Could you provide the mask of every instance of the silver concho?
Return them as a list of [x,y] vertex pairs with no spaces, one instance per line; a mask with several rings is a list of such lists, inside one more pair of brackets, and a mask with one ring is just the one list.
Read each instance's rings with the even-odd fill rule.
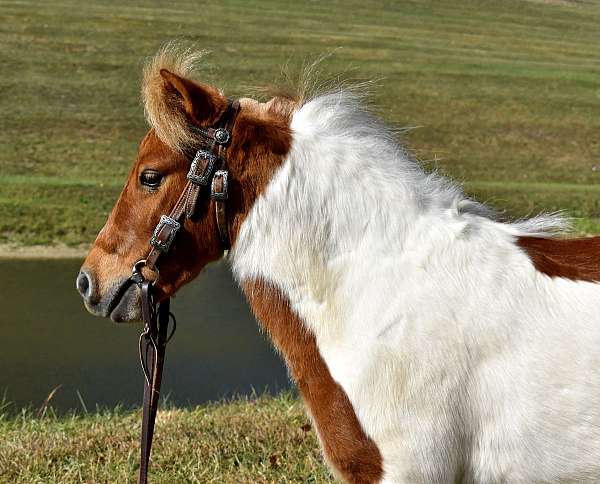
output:
[[230,138],[230,134],[226,129],[222,128],[217,128],[214,134],[214,140],[219,144],[223,145],[229,142]]

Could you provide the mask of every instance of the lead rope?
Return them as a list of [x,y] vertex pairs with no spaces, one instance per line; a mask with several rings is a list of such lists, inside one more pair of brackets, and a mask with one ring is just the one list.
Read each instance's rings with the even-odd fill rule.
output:
[[[142,312],[144,323],[144,329],[140,336],[139,345],[141,365],[145,375],[144,386],[140,465],[138,484],[146,484],[156,415],[160,394],[166,345],[173,335],[176,328],[175,318],[170,311],[170,299],[168,298],[161,302],[156,311],[152,295],[152,281],[145,280],[137,285],[140,287]],[[173,320],[173,328],[169,334],[168,328],[170,320]]]

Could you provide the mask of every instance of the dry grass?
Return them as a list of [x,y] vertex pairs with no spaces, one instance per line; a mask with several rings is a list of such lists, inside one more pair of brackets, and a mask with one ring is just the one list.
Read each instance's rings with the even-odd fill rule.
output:
[[[237,400],[189,409],[167,409],[159,412],[151,465],[151,481],[165,483],[187,482],[206,483],[250,483],[333,482],[322,462],[315,435],[299,401],[287,394],[279,396]],[[131,412],[115,410],[77,416],[36,418],[31,414],[0,417],[0,481],[8,483],[119,483],[134,482],[139,459],[137,442],[141,416],[139,411]]]

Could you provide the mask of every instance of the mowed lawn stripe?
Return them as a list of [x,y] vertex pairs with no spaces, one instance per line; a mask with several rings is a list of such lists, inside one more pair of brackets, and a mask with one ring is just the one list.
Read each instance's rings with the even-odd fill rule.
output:
[[[177,37],[213,51],[200,72],[205,81],[219,84],[229,95],[243,95],[260,86],[277,83],[283,65],[296,74],[303,64],[323,54],[331,54],[318,68],[321,78],[380,79],[371,89],[373,109],[393,126],[420,126],[405,135],[406,144],[426,165],[464,182],[470,193],[492,201],[516,218],[537,210],[566,209],[570,215],[591,220],[600,218],[600,210],[595,202],[600,154],[600,28],[600,6],[595,3],[563,3],[507,0],[499,2],[470,0],[387,3],[379,2],[338,1],[323,3],[240,0],[213,3],[207,9],[190,0],[178,1],[176,6],[152,7],[140,0],[129,2],[106,1],[102,3],[6,1],[0,11],[0,50],[3,62],[0,132],[0,192],[4,214],[0,242],[31,243],[89,243],[94,237],[124,180],[146,127],[138,95],[142,61],[166,41]],[[47,220],[42,229],[26,221],[35,215],[36,199]],[[68,220],[79,207],[91,213],[78,227]],[[43,187],[43,197],[25,195],[24,186],[36,191]],[[17,210],[20,201],[27,202],[27,209]]]

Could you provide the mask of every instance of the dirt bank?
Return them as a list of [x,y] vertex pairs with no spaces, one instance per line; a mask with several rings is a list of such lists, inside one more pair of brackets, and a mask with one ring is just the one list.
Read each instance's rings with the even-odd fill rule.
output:
[[73,258],[84,259],[89,249],[89,246],[70,247],[65,245],[49,246],[38,245],[32,246],[19,246],[8,244],[0,244],[0,259],[50,259]]

